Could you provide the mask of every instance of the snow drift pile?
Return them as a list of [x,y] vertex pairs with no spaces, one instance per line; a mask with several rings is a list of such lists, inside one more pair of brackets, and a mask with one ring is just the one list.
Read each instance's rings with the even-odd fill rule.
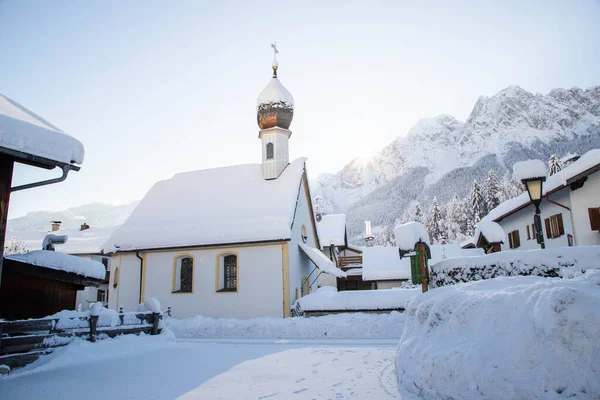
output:
[[256,318],[243,320],[237,319],[214,318],[199,316],[187,319],[167,319],[164,324],[178,337],[211,338],[280,339],[316,339],[320,338],[333,339],[354,339],[363,338],[396,339],[400,338],[405,317],[403,313],[393,312],[389,314],[367,314],[361,313],[330,315],[311,318]]
[[600,343],[597,338],[600,331],[600,270],[592,269],[572,279],[530,277],[507,277],[440,288],[414,298],[407,306],[405,326],[396,357],[396,368],[399,381],[406,389],[428,399],[543,399],[572,397],[590,399],[597,398],[600,393]]
[[403,310],[407,301],[420,293],[420,289],[396,289],[374,290],[344,291],[338,292],[335,287],[325,286],[318,289],[317,292],[309,294],[297,300],[294,306],[296,310],[301,312],[310,311],[361,311],[384,310]]
[[430,276],[432,288],[459,283],[506,276],[522,276],[531,275],[543,277],[566,277],[571,276],[576,272],[600,267],[600,246],[581,246],[575,247],[521,251],[511,251],[501,252],[475,257],[462,257],[448,258],[430,266]]

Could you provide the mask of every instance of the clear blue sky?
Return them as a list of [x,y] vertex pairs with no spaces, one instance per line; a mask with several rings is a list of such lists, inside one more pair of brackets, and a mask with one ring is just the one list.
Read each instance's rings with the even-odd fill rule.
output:
[[[372,1],[366,2],[278,1],[227,2],[191,1],[42,1],[0,0],[0,92],[19,102],[82,141],[87,153],[81,170],[60,184],[13,194],[9,216],[14,217],[36,210],[57,210],[95,201],[122,203],[140,199],[154,182],[184,171],[260,161],[261,153],[255,114],[255,98],[270,79],[271,41],[278,41],[281,81],[295,97],[296,106],[290,145],[291,157],[308,156],[310,176],[336,171],[353,158],[370,154],[407,132],[420,118],[446,113],[464,121],[479,95],[492,95],[508,85],[518,84],[528,91],[546,93],[554,87],[589,87],[600,82],[600,1],[538,1],[464,2]],[[15,184],[38,179],[50,174],[21,167],[15,173]]]

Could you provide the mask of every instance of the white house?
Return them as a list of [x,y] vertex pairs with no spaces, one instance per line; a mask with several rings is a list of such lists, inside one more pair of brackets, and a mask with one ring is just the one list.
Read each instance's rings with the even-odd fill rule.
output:
[[240,318],[263,317],[289,317],[292,303],[304,293],[310,293],[308,276],[316,265],[330,273],[338,273],[335,265],[321,253],[306,171],[306,161],[303,157],[289,163],[288,141],[292,133],[289,129],[293,115],[293,98],[277,79],[277,64],[274,60],[272,79],[258,97],[257,112],[263,162],[182,173],[154,185],[128,219],[106,242],[105,251],[112,254],[109,307],[115,309],[135,310],[146,297],[156,298],[165,306],[171,306],[173,315],[180,318],[198,315]]
[[[104,265],[106,272],[106,283],[102,284],[98,287],[87,287],[83,290],[77,291],[76,301],[72,308],[87,310],[90,305],[98,301],[108,304],[108,282],[110,271],[110,257],[102,253],[102,248],[104,244],[117,227],[97,228],[91,227],[85,223],[81,225],[80,229],[59,229],[60,225],[59,221],[55,221],[51,233],[55,235],[68,237],[67,243],[55,245],[55,251],[76,256],[90,260],[98,261]],[[11,240],[14,239],[22,243],[28,251],[41,250],[43,241],[48,232],[32,231],[8,231],[6,237]]]
[[[547,178],[543,185],[544,196],[540,206],[543,232],[546,248],[600,245],[600,171],[600,149],[593,149],[555,174]],[[502,245],[502,250],[509,250],[513,249],[524,250],[541,248],[535,238],[533,227],[534,207],[531,203],[526,192],[501,204],[489,213],[483,220],[498,222],[508,236]]]

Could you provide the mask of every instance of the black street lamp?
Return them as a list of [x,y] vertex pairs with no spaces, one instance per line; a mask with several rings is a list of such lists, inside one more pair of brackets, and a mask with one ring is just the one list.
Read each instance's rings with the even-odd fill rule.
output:
[[530,199],[535,208],[534,225],[534,229],[537,241],[543,250],[545,247],[540,214],[540,207],[539,207],[543,197],[543,183],[546,179],[546,173],[545,164],[540,160],[530,160],[516,163],[513,168],[515,174],[521,181],[527,190]]
[[531,201],[535,208],[534,223],[534,228],[537,241],[540,245],[543,250],[545,245],[542,228],[540,212],[540,204],[542,200],[542,191],[543,183],[546,178],[544,177],[539,177],[537,178],[523,179],[522,182],[525,186]]

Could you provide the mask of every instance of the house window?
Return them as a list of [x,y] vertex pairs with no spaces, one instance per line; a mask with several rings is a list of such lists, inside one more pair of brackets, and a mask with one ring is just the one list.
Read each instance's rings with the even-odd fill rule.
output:
[[217,259],[217,286],[216,290],[219,292],[237,292],[238,288],[238,254],[226,253],[224,254],[220,254]]
[[305,226],[306,225],[302,225],[301,230],[301,237],[303,242],[306,243],[307,241],[307,230]]
[[527,236],[527,240],[531,240],[531,238],[530,225],[528,225],[526,226]]
[[600,208],[589,208],[588,210],[589,214],[591,229],[591,230],[596,231],[600,231]]
[[266,146],[266,150],[267,154],[266,158],[267,160],[275,158],[274,157],[274,147],[273,143],[268,143]]
[[520,247],[520,239],[519,232],[518,230],[514,230],[508,234],[509,241],[509,245],[510,249],[514,249]]
[[98,289],[97,294],[97,301],[105,303],[106,301],[106,291],[104,290]]
[[545,221],[546,235],[548,239],[560,237],[564,234],[564,227],[563,223],[562,214],[556,214],[544,220]]
[[194,258],[190,255],[181,255],[174,258],[174,266],[172,290],[173,293],[193,293]]

